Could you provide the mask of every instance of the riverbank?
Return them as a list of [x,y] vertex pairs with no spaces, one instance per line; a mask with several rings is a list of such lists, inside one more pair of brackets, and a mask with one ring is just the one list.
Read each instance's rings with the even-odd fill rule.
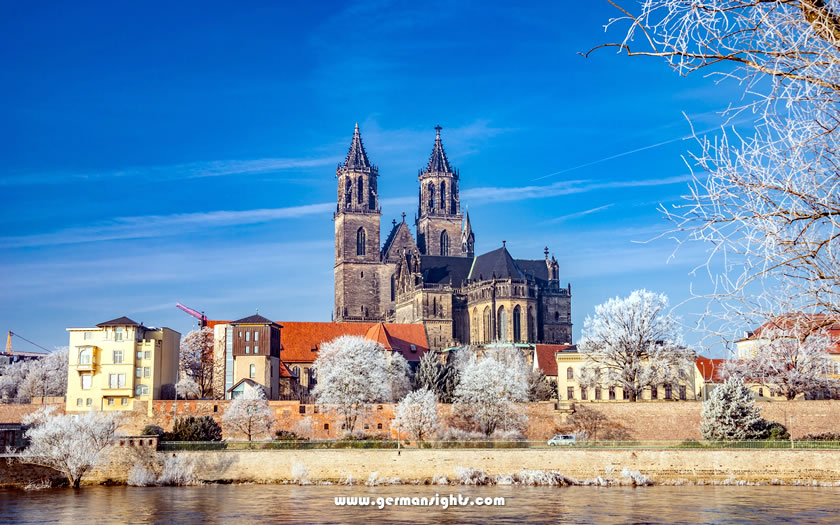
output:
[[[307,481],[336,483],[350,479],[363,484],[374,473],[375,478],[397,483],[430,483],[441,479],[456,480],[458,469],[469,468],[493,476],[502,476],[526,470],[556,472],[574,480],[621,479],[621,471],[636,472],[656,484],[705,484],[728,483],[796,484],[834,484],[840,482],[840,450],[564,450],[491,449],[423,450],[419,449],[389,450],[345,450],[269,450],[177,452],[191,465],[196,479],[206,483],[284,483],[300,481],[303,473]],[[85,476],[84,484],[125,484],[136,457],[120,449],[111,450],[107,463]],[[11,461],[0,460],[0,483],[9,486],[19,486],[50,479],[61,479],[44,469],[20,464],[8,457]]]

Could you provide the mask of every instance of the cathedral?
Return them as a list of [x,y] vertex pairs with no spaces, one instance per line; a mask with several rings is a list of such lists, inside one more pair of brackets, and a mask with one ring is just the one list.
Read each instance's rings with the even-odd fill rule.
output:
[[428,163],[418,173],[418,207],[414,222],[416,237],[406,222],[404,212],[400,222],[394,220],[387,238],[381,244],[378,169],[371,163],[365,150],[357,123],[346,160],[337,167],[337,205],[335,213],[335,301],[334,320],[340,322],[424,323],[431,349],[442,349],[463,344],[480,345],[495,342],[530,343],[572,343],[571,286],[560,287],[558,263],[546,247],[543,259],[513,259],[502,240],[500,248],[475,256],[475,235],[468,213],[462,213],[459,189],[460,173],[450,165],[441,142],[441,128],[437,126],[433,149]]

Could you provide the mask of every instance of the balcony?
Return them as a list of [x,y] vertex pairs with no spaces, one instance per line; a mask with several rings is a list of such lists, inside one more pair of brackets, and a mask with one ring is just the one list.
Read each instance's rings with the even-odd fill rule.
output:
[[81,373],[84,372],[94,372],[96,368],[96,367],[95,363],[80,363],[76,365],[75,365],[77,372]]

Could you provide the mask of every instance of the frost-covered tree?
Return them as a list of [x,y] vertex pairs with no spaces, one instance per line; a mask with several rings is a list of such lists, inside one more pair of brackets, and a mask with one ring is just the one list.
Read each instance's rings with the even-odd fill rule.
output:
[[762,439],[765,433],[766,423],[760,414],[760,409],[756,407],[753,395],[742,379],[736,376],[730,376],[724,383],[713,390],[709,398],[703,404],[701,427],[701,433],[704,439],[711,440],[737,440]]
[[444,370],[444,366],[441,362],[436,352],[429,350],[421,357],[418,369],[416,375],[416,381],[419,388],[425,388],[438,394],[440,386],[443,382]]
[[434,392],[424,387],[408,394],[394,407],[395,416],[391,428],[406,432],[414,439],[421,441],[437,430],[439,423],[437,398]]
[[78,487],[85,474],[98,465],[102,458],[102,452],[110,443],[114,436],[117,425],[115,417],[107,413],[92,411],[76,415],[53,415],[49,408],[29,415],[23,418],[23,423],[30,426],[25,435],[31,444],[18,455],[21,462],[52,468],[62,473],[72,487]]
[[68,351],[65,347],[39,359],[22,361],[3,366],[0,372],[0,397],[15,398],[26,400],[48,397],[60,397],[65,395],[67,384]]
[[528,401],[528,380],[529,370],[520,351],[512,348],[488,349],[484,357],[479,359],[475,353],[471,354],[461,374],[460,381],[455,391],[453,410],[455,414],[463,416],[470,420],[483,432],[488,436],[498,428],[505,431],[515,430],[523,425],[528,418],[516,404]]
[[201,392],[197,383],[191,377],[184,377],[176,383],[174,387],[178,398],[181,399],[196,399],[201,397]]
[[[797,395],[823,391],[829,391],[838,387],[838,382],[830,377],[833,362],[827,351],[836,343],[825,330],[813,331],[806,326],[779,327],[762,330],[759,336],[755,354],[745,359],[732,360],[728,371],[749,381],[758,382],[767,386],[774,394],[794,399]],[[788,317],[788,321],[796,323],[795,319]]]
[[358,336],[341,336],[322,345],[318,357],[313,365],[317,373],[318,381],[313,391],[317,403],[337,412],[343,418],[346,431],[352,432],[359,417],[364,411],[367,404],[391,400],[391,376],[383,347],[375,342]]
[[610,26],[624,24],[627,33],[615,43],[606,44],[630,55],[663,57],[679,74],[716,74],[725,86],[736,87],[733,103],[724,113],[728,123],[746,121],[741,128],[712,135],[696,132],[698,147],[691,157],[695,175],[683,203],[664,211],[674,228],[669,234],[682,245],[697,241],[708,247],[708,255],[701,268],[711,281],[695,288],[697,296],[711,301],[703,318],[706,327],[727,337],[782,313],[797,312],[840,314],[840,179],[840,126],[840,3],[836,0],[643,0],[638,7],[620,6],[624,16],[610,21]]
[[527,376],[528,384],[528,400],[533,402],[542,401],[549,401],[557,398],[557,387],[556,382],[547,379],[543,371],[539,369],[532,369]]
[[269,434],[276,420],[274,412],[269,406],[264,393],[261,388],[246,389],[241,396],[233,400],[225,411],[222,420],[222,424],[231,433],[244,434],[250,442],[254,438]]
[[397,402],[411,391],[411,383],[412,375],[410,366],[406,359],[398,352],[393,352],[387,357],[388,361],[388,370],[391,393],[391,397],[390,401]]
[[181,340],[179,357],[181,378],[190,378],[198,387],[198,397],[203,399],[212,397],[213,393],[214,352],[213,329],[209,327],[205,327],[198,330],[194,330],[190,332]]
[[687,377],[693,366],[693,352],[681,345],[676,320],[667,312],[668,300],[666,296],[642,289],[634,291],[626,298],[615,297],[595,307],[595,317],[586,316],[581,340],[578,347],[584,358],[584,383],[591,383],[595,386],[618,386],[628,393],[630,401],[636,401],[647,387],[677,383],[681,374]]

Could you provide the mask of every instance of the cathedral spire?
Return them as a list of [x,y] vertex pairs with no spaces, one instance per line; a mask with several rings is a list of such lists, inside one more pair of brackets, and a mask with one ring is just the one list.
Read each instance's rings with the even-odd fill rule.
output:
[[475,237],[471,227],[471,224],[468,211],[467,210],[464,224],[462,230],[461,241],[463,254],[470,257],[474,256],[474,249]]
[[453,173],[442,145],[440,132],[442,127],[438,125],[435,127],[436,133],[436,137],[432,153],[428,164],[426,170],[427,173],[437,172],[448,173]]
[[367,169],[372,168],[363,145],[359,129],[358,123],[356,123],[352,142],[344,163],[343,167],[349,169]]

